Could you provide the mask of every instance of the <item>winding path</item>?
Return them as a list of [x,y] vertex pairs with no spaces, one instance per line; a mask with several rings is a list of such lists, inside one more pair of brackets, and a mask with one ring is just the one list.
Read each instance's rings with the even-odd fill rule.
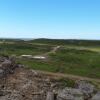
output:
[[100,83],[100,79],[98,79],[86,77],[75,75],[70,74],[56,73],[44,71],[36,70],[37,72],[51,76],[55,76],[60,78],[61,77],[73,79],[78,80],[85,80],[93,82],[97,82]]
[[47,54],[56,53],[59,48],[61,48],[61,46],[55,46],[57,47],[52,47],[54,48],[50,51],[42,55],[47,56],[49,55]]

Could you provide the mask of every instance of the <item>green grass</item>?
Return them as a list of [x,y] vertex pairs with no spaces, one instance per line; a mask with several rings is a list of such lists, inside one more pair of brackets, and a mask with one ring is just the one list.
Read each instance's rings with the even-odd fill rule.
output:
[[[70,42],[70,44],[67,40],[67,44],[69,45],[65,45],[66,41],[62,44],[62,48],[58,50],[55,54],[49,54],[49,60],[45,61],[30,59],[17,59],[18,62],[23,64],[28,67],[33,69],[40,70],[48,71],[52,72],[56,72],[78,75],[83,76],[96,78],[100,78],[100,49],[99,42],[95,41],[94,43],[89,42],[89,44],[88,45],[88,41],[76,41],[75,43]],[[39,42],[35,43],[32,42],[34,41],[24,42],[20,42],[6,43],[0,43],[0,54],[11,55],[15,54],[13,55],[19,56],[23,54],[28,54],[36,55],[43,54],[50,51],[53,46],[52,45],[56,44],[57,41],[58,43],[57,45],[62,43],[64,41],[59,41],[59,43],[57,39],[56,43],[54,40],[52,44],[50,39],[50,45],[46,40],[47,45],[43,44],[42,46],[42,41],[39,46]],[[97,45],[94,45],[94,44],[96,44],[97,42]],[[78,44],[76,43],[78,42]]]
[[3,55],[1,54],[8,55],[15,55],[19,56],[24,54],[33,55],[40,54],[50,51],[51,47],[52,46],[49,46],[45,45],[47,46],[43,45],[44,46],[32,44],[21,42],[16,43],[18,42],[14,43],[11,43],[13,44],[7,43],[1,43],[0,46],[0,54]]
[[68,79],[62,78],[57,81],[62,82],[62,86],[66,87],[70,87],[74,88],[75,86],[75,81],[70,79]]
[[51,55],[51,60],[52,58],[53,62],[57,63],[60,67],[59,66],[58,71],[60,71],[64,73],[68,73],[73,74],[85,76],[97,78],[100,78],[100,65],[99,67],[100,63],[100,53],[90,51],[86,50],[82,50],[70,49],[62,49],[55,54],[56,55]]
[[44,61],[30,60],[26,60],[28,59],[21,60],[20,64],[21,63],[27,65],[27,66],[36,70],[41,70],[53,72],[58,72],[62,73],[73,74],[83,76],[91,77],[96,78],[100,78],[100,53],[96,52],[88,51],[89,50],[84,50],[68,49],[63,49],[59,50],[56,54],[51,54],[49,55],[50,59],[48,61]]

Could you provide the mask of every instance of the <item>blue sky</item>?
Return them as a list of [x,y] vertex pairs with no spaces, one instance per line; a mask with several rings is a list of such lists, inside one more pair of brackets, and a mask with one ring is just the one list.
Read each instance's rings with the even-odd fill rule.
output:
[[100,0],[0,0],[0,37],[13,38],[55,38],[74,39],[100,39]]

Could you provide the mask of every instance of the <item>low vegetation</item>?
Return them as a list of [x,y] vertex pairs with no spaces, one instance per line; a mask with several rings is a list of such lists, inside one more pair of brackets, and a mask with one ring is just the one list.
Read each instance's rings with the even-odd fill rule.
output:
[[55,52],[57,53],[49,53],[48,55],[48,59],[45,61],[41,60],[29,59],[21,59],[23,58],[17,59],[18,64],[19,63],[21,63],[27,65],[27,67],[37,70],[41,70],[46,71],[55,72],[71,74],[83,76],[95,78],[100,78],[100,45],[99,47],[100,41],[82,41],[76,40],[78,41],[72,40],[57,40],[39,39],[39,40],[23,41],[14,41],[14,40],[10,42],[10,41],[5,42],[1,43],[0,44],[0,54],[3,55],[14,55],[19,56],[23,54],[29,55],[42,55],[48,52],[55,46],[61,45],[60,46],[62,47]]
[[23,42],[11,42],[13,43],[9,42],[11,43],[7,42],[5,43],[1,43],[0,46],[0,54],[3,55],[15,55],[19,56],[24,54],[29,55],[34,55],[43,53],[48,52],[51,50],[51,46],[43,45],[39,45],[31,44]]

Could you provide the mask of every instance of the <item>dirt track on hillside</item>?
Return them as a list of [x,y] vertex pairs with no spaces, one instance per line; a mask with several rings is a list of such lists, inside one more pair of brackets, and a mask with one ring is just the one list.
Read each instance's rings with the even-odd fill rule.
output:
[[68,78],[76,80],[85,80],[93,82],[99,82],[100,84],[100,79],[91,78],[87,77],[84,77],[76,75],[69,74],[57,73],[49,72],[45,71],[41,71],[37,70],[37,72],[47,75],[52,76],[61,77]]

